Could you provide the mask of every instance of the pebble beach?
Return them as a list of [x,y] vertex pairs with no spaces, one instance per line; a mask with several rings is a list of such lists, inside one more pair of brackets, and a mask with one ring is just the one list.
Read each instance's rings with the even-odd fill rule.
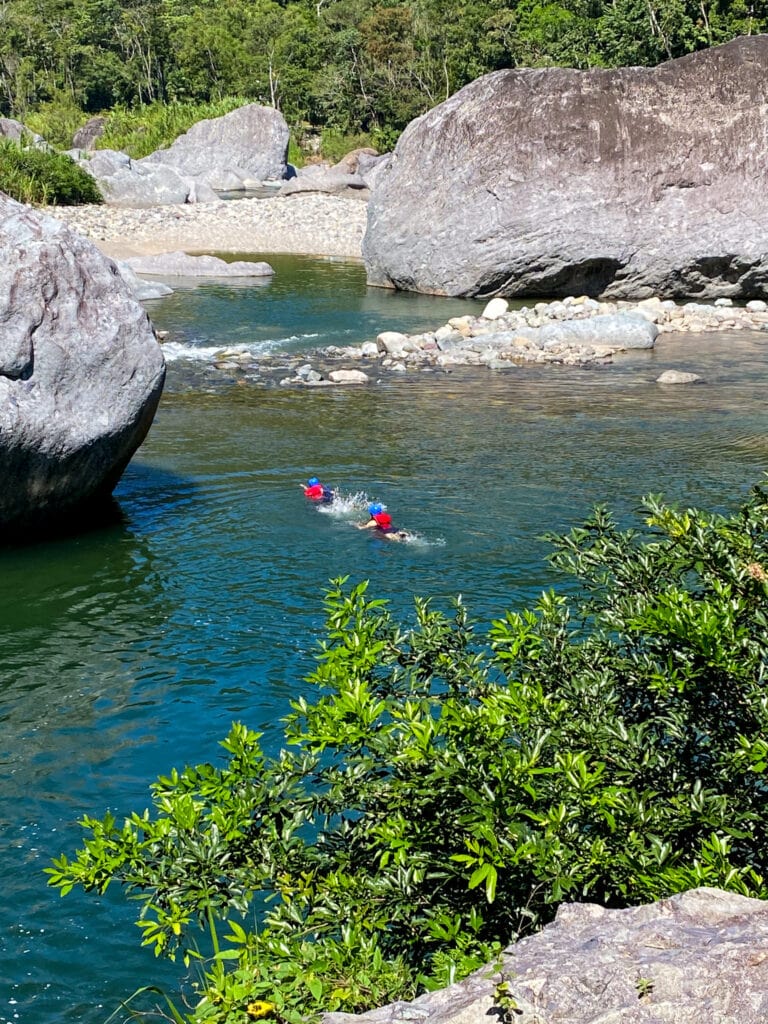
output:
[[48,212],[91,240],[108,256],[117,259],[182,250],[187,252],[272,253],[334,257],[359,260],[367,213],[367,202],[357,198],[316,193],[300,194],[183,205],[171,205],[137,208],[104,205],[63,207]]

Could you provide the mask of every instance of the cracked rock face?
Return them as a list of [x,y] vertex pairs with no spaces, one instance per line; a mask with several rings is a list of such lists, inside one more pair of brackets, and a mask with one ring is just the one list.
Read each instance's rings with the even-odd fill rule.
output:
[[150,427],[163,388],[165,361],[151,323],[112,263],[91,244],[56,220],[20,204],[0,193],[0,482],[0,538],[60,524],[74,512],[109,495]]
[[497,1021],[519,1024],[764,1024],[768,1017],[768,903],[716,889],[702,887],[649,905],[611,911],[592,904],[563,904],[552,924],[506,950],[499,965],[479,970],[461,982],[406,1003],[395,1003],[364,1014],[328,1013],[321,1024],[489,1024]]
[[379,177],[370,204],[363,250],[369,284],[456,296],[556,296],[585,294],[613,298],[760,298],[768,295],[768,207],[764,200],[765,165],[768,158],[768,36],[753,36],[650,68],[579,71],[559,68],[506,70],[483,76],[408,126]]

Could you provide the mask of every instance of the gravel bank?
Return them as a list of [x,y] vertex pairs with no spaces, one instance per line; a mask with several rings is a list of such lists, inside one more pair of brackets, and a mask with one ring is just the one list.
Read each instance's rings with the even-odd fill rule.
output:
[[367,203],[359,199],[314,193],[303,193],[288,196],[145,208],[102,206],[59,207],[53,215],[93,241],[103,252],[115,259],[183,250],[187,252],[286,253],[360,259],[362,238],[366,227]]

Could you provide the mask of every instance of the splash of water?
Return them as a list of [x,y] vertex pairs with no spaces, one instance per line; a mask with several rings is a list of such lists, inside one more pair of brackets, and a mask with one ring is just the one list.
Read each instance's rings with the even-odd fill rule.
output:
[[166,341],[162,346],[164,356],[168,362],[181,360],[213,362],[225,355],[248,356],[256,358],[280,353],[294,343],[315,339],[320,335],[314,332],[264,340],[250,343],[239,343],[226,346],[205,344],[202,340],[193,338],[188,341]]
[[323,514],[342,520],[358,520],[361,513],[366,512],[370,500],[365,492],[346,493],[336,490],[332,501],[318,506],[318,510]]
[[[317,506],[319,513],[356,526],[360,523],[361,514],[365,514],[372,499],[363,491],[351,493],[346,493],[336,490],[333,501],[326,504],[321,504]],[[428,538],[416,531],[410,530],[403,530],[405,535],[396,541],[416,548],[443,547],[446,542],[444,538]],[[377,536],[376,531],[371,531],[373,537]],[[386,504],[381,506],[386,511]]]

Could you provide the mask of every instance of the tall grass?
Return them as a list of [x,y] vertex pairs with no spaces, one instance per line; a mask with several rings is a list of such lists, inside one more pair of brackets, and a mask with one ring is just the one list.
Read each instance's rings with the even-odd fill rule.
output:
[[242,97],[227,97],[218,101],[198,104],[184,103],[155,103],[131,109],[115,108],[106,114],[107,122],[104,134],[98,141],[98,147],[120,150],[136,160],[168,145],[199,121],[220,117],[251,101]]
[[18,201],[31,204],[72,205],[103,202],[103,197],[94,179],[65,154],[29,147],[11,140],[0,140],[0,190]]

